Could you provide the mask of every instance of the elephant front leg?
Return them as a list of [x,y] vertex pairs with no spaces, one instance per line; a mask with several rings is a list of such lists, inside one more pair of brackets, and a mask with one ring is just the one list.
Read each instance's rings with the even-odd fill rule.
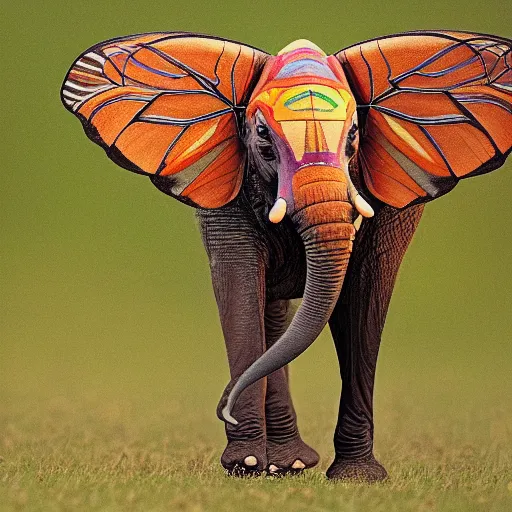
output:
[[423,209],[422,205],[400,211],[386,206],[372,219],[364,221],[354,243],[354,249],[344,286],[330,321],[330,326],[337,352],[342,380],[342,390],[338,420],[334,437],[335,459],[327,472],[328,478],[362,480],[372,482],[387,478],[387,472],[373,455],[374,426],[373,421],[373,396],[375,372],[382,331],[399,266],[419,222]]
[[[266,422],[268,470],[270,474],[279,475],[289,473],[296,473],[316,465],[319,459],[318,453],[312,448],[302,441],[297,426],[297,420],[290,393],[289,386],[288,366],[274,372],[267,377],[267,384],[265,408]],[[286,330],[290,321],[289,300],[279,300],[267,303],[265,311],[265,333],[267,350]]]
[[[226,345],[232,384],[264,351],[265,342],[264,333],[264,307],[265,301],[264,278],[264,264],[252,246],[245,247],[239,246],[222,247],[218,254],[211,254],[212,279]],[[246,389],[237,402],[232,415],[239,421],[237,427],[226,423],[225,428],[228,443],[221,457],[221,463],[227,472],[235,476],[244,476],[250,474],[257,474],[267,467],[266,445],[265,398],[266,379],[261,379]],[[221,401],[225,400],[229,385]]]

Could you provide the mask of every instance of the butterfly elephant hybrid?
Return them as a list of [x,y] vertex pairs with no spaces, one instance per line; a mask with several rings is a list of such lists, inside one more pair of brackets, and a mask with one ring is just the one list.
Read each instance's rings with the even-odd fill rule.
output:
[[[488,172],[502,166],[512,147],[512,41],[501,37],[460,32],[421,31],[405,33],[364,42],[329,56],[308,40],[294,41],[275,56],[236,42],[186,33],[154,33],[111,40],[90,48],[75,61],[62,86],[62,102],[82,122],[85,132],[121,167],[147,176],[158,189],[196,209],[209,262],[232,376],[218,406],[218,416],[226,422],[227,445],[220,462],[233,475],[297,472],[318,464],[318,454],[301,440],[289,391],[287,364],[313,343],[325,325],[329,323],[339,358],[343,388],[334,440],[335,458],[326,475],[331,478],[376,481],[386,478],[386,471],[373,455],[373,386],[380,339],[398,268],[422,214],[424,204],[450,191],[460,179]],[[289,300],[303,297],[296,314],[290,315]],[[353,222],[360,216],[365,217],[357,233]]]

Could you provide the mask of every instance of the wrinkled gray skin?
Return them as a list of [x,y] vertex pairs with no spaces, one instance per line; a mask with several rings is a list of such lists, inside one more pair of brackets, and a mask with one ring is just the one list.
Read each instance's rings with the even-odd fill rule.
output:
[[[275,201],[280,157],[279,148],[273,147],[276,159],[270,162],[261,156],[261,142],[253,126],[247,126],[246,144],[249,154],[249,163],[242,191],[235,201],[219,209],[197,211],[202,235],[210,261],[212,280],[224,335],[232,380],[219,403],[218,414],[222,420],[228,395],[240,376],[279,339],[295,340],[301,346],[296,352],[279,358],[277,363],[265,362],[251,385],[241,393],[231,412],[238,425],[226,424],[227,446],[221,458],[223,467],[233,475],[257,474],[264,470],[277,474],[298,471],[318,464],[318,454],[301,440],[288,385],[288,370],[283,365],[307,348],[328,321],[335,342],[343,384],[338,421],[334,436],[335,458],[327,473],[328,478],[378,481],[387,477],[386,471],[373,456],[373,389],[376,363],[382,331],[398,268],[422,214],[423,206],[414,206],[400,211],[384,205],[372,219],[364,219],[355,239],[346,277],[334,277],[328,261],[316,264],[321,257],[317,248],[305,250],[305,229],[291,211],[278,225],[269,222],[268,213]],[[289,300],[304,296],[302,319],[308,322],[287,331],[290,321]],[[357,184],[357,169],[351,169],[352,180]],[[306,286],[308,266],[313,275]]]

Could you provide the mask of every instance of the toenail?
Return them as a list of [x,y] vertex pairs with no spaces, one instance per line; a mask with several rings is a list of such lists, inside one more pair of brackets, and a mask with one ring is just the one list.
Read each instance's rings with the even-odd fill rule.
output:
[[251,455],[249,456],[247,456],[244,460],[244,464],[247,466],[256,466],[258,462],[256,457],[255,457]]
[[269,472],[271,473],[275,473],[279,471],[279,468],[276,466],[272,464],[269,467]]
[[305,468],[305,464],[301,461],[302,460],[296,459],[292,466],[293,469],[303,469]]

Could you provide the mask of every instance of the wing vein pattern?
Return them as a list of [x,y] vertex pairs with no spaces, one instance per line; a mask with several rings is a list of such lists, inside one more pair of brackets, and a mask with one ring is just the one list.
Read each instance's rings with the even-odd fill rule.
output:
[[153,33],[117,38],[91,47],[76,60],[67,75],[61,90],[61,96],[64,106],[79,118],[89,138],[104,148],[109,158],[126,169],[149,176],[157,187],[183,202],[197,207],[216,208],[230,202],[239,192],[245,166],[245,154],[239,139],[239,120],[268,55],[254,48],[235,42],[201,35],[182,33]]
[[512,41],[501,37],[461,32],[435,31],[418,31],[405,33],[364,42],[345,49],[336,54],[343,66],[359,107],[360,135],[360,166],[364,181],[370,193],[381,201],[399,208],[431,200],[450,191],[460,179],[490,172],[503,164],[512,147]]

